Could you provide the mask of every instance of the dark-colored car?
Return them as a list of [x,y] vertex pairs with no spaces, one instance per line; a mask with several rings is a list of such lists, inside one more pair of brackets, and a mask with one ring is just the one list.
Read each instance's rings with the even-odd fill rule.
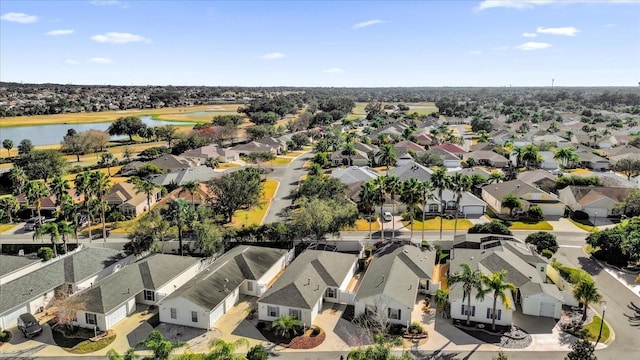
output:
[[43,329],[41,325],[38,322],[33,315],[29,313],[25,313],[18,317],[18,327],[23,333],[27,338],[31,338],[42,333]]

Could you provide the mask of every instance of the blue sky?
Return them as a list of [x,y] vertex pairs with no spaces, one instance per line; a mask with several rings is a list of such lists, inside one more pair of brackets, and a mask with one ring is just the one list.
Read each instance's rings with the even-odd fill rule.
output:
[[334,86],[338,87],[385,86],[549,86],[554,78],[556,86],[637,86],[640,79],[640,1],[525,0],[519,1],[337,1],[192,1],[19,1],[3,0],[0,7],[0,80],[15,82],[135,85],[280,86]]

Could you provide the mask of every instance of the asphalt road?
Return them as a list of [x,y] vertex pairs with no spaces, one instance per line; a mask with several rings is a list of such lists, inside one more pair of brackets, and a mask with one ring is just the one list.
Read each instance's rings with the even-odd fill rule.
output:
[[300,177],[308,173],[304,167],[304,163],[311,158],[310,153],[305,153],[295,159],[287,166],[274,167],[274,171],[268,174],[269,178],[279,181],[279,185],[278,189],[265,218],[264,223],[270,223],[284,220],[283,213],[284,210],[291,206],[291,200],[288,198],[292,190],[296,189],[299,183]]

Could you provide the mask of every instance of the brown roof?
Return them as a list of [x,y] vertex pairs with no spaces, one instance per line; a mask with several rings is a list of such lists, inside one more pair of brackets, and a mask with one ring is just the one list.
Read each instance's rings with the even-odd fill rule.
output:
[[609,198],[614,201],[619,202],[623,201],[635,189],[615,187],[604,187],[582,186],[569,186],[569,188],[577,202],[582,205],[590,203],[605,197]]

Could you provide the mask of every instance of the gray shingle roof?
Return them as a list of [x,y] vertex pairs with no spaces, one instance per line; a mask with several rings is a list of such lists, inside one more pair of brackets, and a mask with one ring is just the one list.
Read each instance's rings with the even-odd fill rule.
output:
[[153,183],[165,186],[173,183],[179,186],[189,181],[204,182],[223,175],[223,172],[217,172],[206,166],[199,166],[191,168],[184,169],[174,172],[165,174],[153,175],[150,179]]
[[512,193],[517,196],[521,197],[526,194],[531,193],[535,194],[540,193],[547,193],[542,190],[535,187],[520,180],[513,180],[495,184],[489,184],[482,187],[482,189],[490,194],[495,198],[501,201],[507,194]]
[[369,265],[355,297],[355,301],[357,301],[371,297],[382,295],[392,298],[412,308],[415,301],[420,279],[431,279],[435,262],[435,252],[423,250],[415,246],[390,243],[378,250],[373,261]]
[[367,166],[361,167],[356,166],[353,166],[342,169],[336,169],[332,172],[331,176],[338,179],[342,184],[348,184],[366,181],[374,179],[378,177],[377,171]]
[[306,250],[295,259],[264,295],[260,298],[258,302],[307,309],[311,309],[324,294],[328,286],[338,287],[348,274],[357,258],[355,255],[317,250]]
[[428,168],[413,161],[412,161],[405,164],[390,170],[389,173],[391,175],[396,175],[403,181],[407,180],[411,178],[415,178],[421,181],[429,180],[433,171]]
[[263,247],[250,246],[242,245],[229,251],[215,261],[205,270],[171,294],[166,299],[182,297],[207,310],[212,310],[220,304],[228,294],[240,285],[245,279],[258,280],[285,255],[286,250]]
[[2,277],[27,266],[35,262],[42,261],[38,258],[33,259],[28,257],[22,256],[13,256],[0,254],[0,277]]

